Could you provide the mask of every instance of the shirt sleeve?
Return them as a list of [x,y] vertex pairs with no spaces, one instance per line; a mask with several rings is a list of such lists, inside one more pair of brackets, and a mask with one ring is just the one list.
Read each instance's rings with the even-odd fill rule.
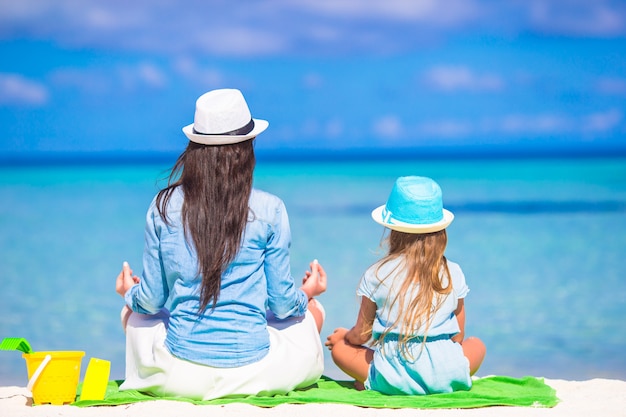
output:
[[358,296],[362,296],[367,298],[373,301],[375,301],[373,290],[367,277],[370,276],[370,269],[368,269],[361,278],[356,292]]
[[271,226],[270,235],[267,244],[265,253],[264,268],[267,281],[269,307],[278,319],[282,319],[293,316],[301,316],[306,313],[308,302],[306,294],[300,289],[295,287],[295,283],[290,271],[290,258],[289,253],[291,242],[290,226],[285,206],[281,201],[276,210],[276,217]]
[[458,299],[465,298],[470,290],[468,286],[463,272],[459,265],[453,262],[448,261],[448,269],[450,273],[452,281],[453,289],[455,294]]
[[165,304],[169,294],[169,289],[162,266],[159,248],[160,247],[157,226],[155,220],[155,216],[159,216],[154,200],[146,216],[146,223],[144,236],[143,269],[142,277],[139,284],[135,285],[128,290],[125,295],[125,299],[126,303],[133,311],[144,314],[156,314]]

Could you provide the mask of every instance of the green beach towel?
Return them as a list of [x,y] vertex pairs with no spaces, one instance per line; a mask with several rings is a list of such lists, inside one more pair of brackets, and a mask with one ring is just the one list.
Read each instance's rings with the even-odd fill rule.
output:
[[111,406],[153,400],[172,400],[189,402],[200,405],[221,405],[231,403],[244,403],[261,407],[272,407],[282,404],[335,403],[372,408],[423,408],[427,409],[446,408],[474,408],[496,406],[554,407],[558,401],[555,390],[544,383],[542,379],[532,377],[516,378],[501,376],[495,376],[475,379],[471,391],[459,391],[451,393],[414,396],[388,396],[375,391],[357,391],[352,382],[336,380],[323,376],[318,382],[310,387],[292,391],[284,395],[223,398],[205,401],[197,401],[175,397],[156,397],[133,390],[119,392],[119,386],[123,381],[110,381],[104,400],[92,400],[78,401],[72,404],[79,407],[98,406]]

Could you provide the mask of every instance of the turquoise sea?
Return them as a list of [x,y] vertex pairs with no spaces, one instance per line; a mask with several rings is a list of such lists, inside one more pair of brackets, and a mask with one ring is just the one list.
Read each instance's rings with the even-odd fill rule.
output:
[[[626,158],[537,159],[468,159],[328,161],[313,160],[292,162],[258,161],[255,180],[257,187],[281,196],[288,207],[292,230],[292,272],[298,281],[313,258],[319,259],[329,274],[329,291],[320,298],[328,312],[322,338],[339,326],[352,326],[357,309],[356,286],[362,272],[379,257],[382,228],[371,220],[370,211],[385,201],[395,178],[403,174],[432,176],[443,187],[444,205],[457,215],[449,230],[448,258],[462,265],[471,291],[467,299],[467,334],[482,337],[489,351],[479,375],[541,376],[550,378],[583,379],[598,377],[626,379]],[[83,373],[90,356],[112,361],[112,378],[123,379],[125,341],[118,319],[123,300],[115,293],[115,278],[126,259],[138,274],[141,270],[144,216],[152,197],[162,183],[170,163],[100,163],[93,165],[77,163],[69,164],[0,166],[0,337],[26,337],[35,350],[84,350]],[[0,385],[27,385],[26,366],[18,351],[0,352]],[[326,375],[344,378],[327,357]]]

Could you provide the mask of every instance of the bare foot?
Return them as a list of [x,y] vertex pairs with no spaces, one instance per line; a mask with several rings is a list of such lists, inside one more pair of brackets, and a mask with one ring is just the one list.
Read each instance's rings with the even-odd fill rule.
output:
[[365,390],[365,387],[363,383],[359,381],[355,381],[354,384],[355,389],[359,391]]

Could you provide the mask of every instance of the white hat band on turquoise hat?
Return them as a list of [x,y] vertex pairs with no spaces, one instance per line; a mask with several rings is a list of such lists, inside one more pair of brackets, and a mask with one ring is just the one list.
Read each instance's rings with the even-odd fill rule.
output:
[[441,189],[437,183],[430,178],[415,176],[398,177],[393,187],[386,204],[374,209],[371,214],[374,221],[390,229],[402,232],[415,234],[430,233],[445,229],[454,220],[454,215],[449,211],[443,208],[442,195]]

